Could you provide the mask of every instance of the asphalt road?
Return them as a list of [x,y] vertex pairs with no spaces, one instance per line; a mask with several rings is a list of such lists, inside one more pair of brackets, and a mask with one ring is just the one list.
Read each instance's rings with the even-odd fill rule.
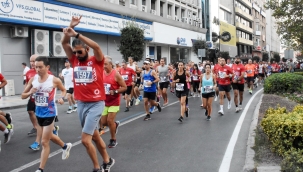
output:
[[[190,112],[189,117],[181,123],[177,120],[180,115],[180,106],[175,96],[169,93],[169,105],[163,109],[161,113],[156,112],[151,116],[153,120],[143,121],[144,115],[143,104],[131,107],[129,112],[124,112],[124,100],[121,101],[121,112],[118,113],[117,118],[121,123],[117,137],[118,144],[116,148],[107,149],[110,156],[117,160],[111,171],[116,172],[182,172],[186,171],[191,172],[217,172],[222,164],[224,155],[231,158],[230,169],[223,169],[223,171],[237,172],[241,171],[244,165],[248,133],[253,113],[263,91],[261,91],[253,100],[248,109],[247,113],[235,113],[235,107],[233,102],[230,110],[227,109],[227,101],[225,101],[224,111],[226,115],[222,116],[218,115],[219,105],[218,101],[213,103],[213,112],[211,121],[206,121],[204,114],[205,110],[200,108],[201,102],[199,97],[191,97],[189,100]],[[28,148],[35,140],[34,136],[31,137],[26,134],[32,128],[25,108],[17,108],[9,111],[13,114],[14,134],[9,143],[1,146],[2,150],[0,154],[0,172],[16,171],[33,172],[39,167],[39,160],[41,151],[33,151]],[[69,114],[64,113],[68,107],[67,103],[58,107],[59,121],[55,124],[60,126],[59,135],[63,141],[74,143],[69,159],[62,161],[61,156],[60,147],[51,142],[51,155],[45,168],[45,172],[87,172],[92,171],[92,164],[87,154],[85,149],[80,142],[81,127],[76,112]],[[241,115],[245,115],[241,129],[233,151],[232,158],[225,153],[239,119]],[[252,96],[246,91],[244,95],[243,109]],[[108,145],[110,134],[107,132],[102,137]],[[101,155],[98,162],[102,163]],[[5,137],[1,136],[2,143]],[[254,93],[261,88],[259,87]]]

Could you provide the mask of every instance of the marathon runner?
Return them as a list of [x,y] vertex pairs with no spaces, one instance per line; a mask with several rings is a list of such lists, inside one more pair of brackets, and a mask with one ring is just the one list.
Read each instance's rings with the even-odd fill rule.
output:
[[234,76],[232,80],[232,85],[234,92],[234,101],[236,108],[236,113],[237,113],[241,110],[242,110],[243,94],[244,90],[244,86],[245,80],[244,81],[245,68],[243,64],[241,64],[241,61],[239,56],[237,56],[235,60],[235,64],[233,64],[232,68]]
[[249,89],[249,93],[252,94],[254,80],[254,76],[255,72],[254,73],[255,67],[255,66],[256,65],[252,64],[252,60],[250,59],[249,58],[248,63],[249,64],[245,65],[245,67],[247,75],[247,82]]
[[159,83],[159,87],[158,91],[159,91],[164,100],[163,106],[166,106],[168,104],[168,100],[167,91],[169,84],[169,70],[172,70],[172,68],[167,65],[165,65],[165,59],[161,57],[160,64],[157,68],[156,71],[159,75],[160,80]]

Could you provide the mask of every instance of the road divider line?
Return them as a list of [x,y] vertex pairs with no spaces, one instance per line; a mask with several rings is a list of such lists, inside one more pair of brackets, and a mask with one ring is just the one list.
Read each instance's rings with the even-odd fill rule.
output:
[[[131,122],[137,119],[144,117],[146,115],[145,112],[140,112],[136,114],[134,114],[128,117],[120,120],[125,122],[121,122],[120,126],[122,126]],[[19,172],[37,164],[40,163],[40,159],[37,159],[33,161],[22,166],[11,171],[9,172]],[[62,149],[60,149],[55,151],[51,153],[50,153],[48,158],[50,158],[61,153],[62,151]],[[179,103],[179,101],[175,101],[175,102],[169,104],[161,108],[164,109],[177,103]],[[77,145],[81,144],[81,140],[80,140],[73,143],[72,142],[73,147],[77,146]],[[110,131],[109,130],[108,127],[105,131],[106,132]],[[157,111],[156,109],[155,111]]]
[[264,89],[262,88],[253,95],[248,102],[245,107],[238,121],[231,137],[227,147],[222,161],[219,170],[219,172],[229,172],[230,167],[232,158],[233,156],[234,149],[240,132],[242,125],[248,110],[252,102],[256,96],[257,95]]

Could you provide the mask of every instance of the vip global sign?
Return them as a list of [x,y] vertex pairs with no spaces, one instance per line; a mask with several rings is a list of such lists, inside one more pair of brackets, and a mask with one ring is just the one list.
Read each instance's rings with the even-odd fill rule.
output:
[[178,45],[182,45],[186,46],[187,45],[186,40],[185,38],[177,37],[177,43]]
[[[59,28],[68,26],[70,22],[72,16],[78,16],[82,15],[81,23],[76,28],[82,28],[82,30],[87,30],[93,32],[115,35],[120,35],[120,29],[124,27],[126,22],[130,21],[129,20],[114,16],[112,16],[90,11],[68,7],[35,1],[23,0],[0,0],[0,21],[31,25],[44,26]],[[153,37],[152,26],[151,22],[142,23],[144,22],[136,22],[137,26],[144,29],[144,36],[151,39]]]

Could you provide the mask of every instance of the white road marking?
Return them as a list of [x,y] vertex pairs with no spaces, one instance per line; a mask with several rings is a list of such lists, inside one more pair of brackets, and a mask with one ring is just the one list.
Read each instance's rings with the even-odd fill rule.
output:
[[[37,159],[33,161],[22,166],[11,171],[9,172],[19,172],[28,168],[39,163],[40,163],[40,159]],[[143,114],[139,115],[124,122],[119,125],[122,126],[131,122],[137,119],[144,117],[146,115],[144,112]],[[51,153],[50,152],[49,158],[53,157],[53,156],[57,155],[62,152],[62,149],[60,149],[55,151]],[[164,107],[161,108],[164,109],[167,107],[174,105],[174,104],[179,103],[179,101],[175,101],[175,102],[169,104]],[[81,140],[78,141],[73,143],[72,142],[73,147],[78,145],[81,144]],[[108,131],[108,127],[105,131],[106,132]],[[157,111],[156,109],[155,111]]]
[[245,108],[242,113],[238,121],[231,137],[229,143],[227,147],[221,164],[219,170],[219,172],[229,172],[231,161],[233,156],[234,148],[236,144],[239,134],[240,130],[246,115],[249,108],[253,100],[259,92],[263,91],[263,88],[261,89],[255,93],[254,94],[250,99],[246,105]]

